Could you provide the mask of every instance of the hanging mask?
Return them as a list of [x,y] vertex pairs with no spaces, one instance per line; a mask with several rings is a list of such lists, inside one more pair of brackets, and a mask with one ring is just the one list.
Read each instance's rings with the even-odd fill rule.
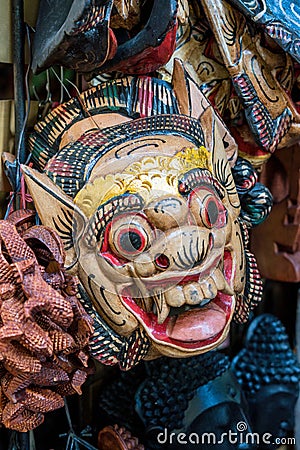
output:
[[58,64],[92,76],[99,73],[98,69],[101,67],[101,72],[116,70],[126,73],[146,74],[154,71],[168,61],[174,50],[175,46],[177,23],[176,13],[177,9],[177,0],[170,0],[162,2],[156,0],[152,2],[146,1],[103,0],[67,1],[62,3],[58,0],[50,2],[42,0],[40,4],[33,49],[33,58],[32,67],[34,72]]
[[[64,241],[70,271],[77,274],[92,303],[97,315],[116,334],[114,340],[130,339],[131,356],[137,352],[141,342],[147,342],[147,348],[140,357],[152,358],[161,354],[177,357],[199,354],[219,346],[227,336],[233,316],[239,321],[245,321],[249,311],[260,299],[262,287],[253,256],[247,251],[247,226],[240,221],[240,203],[230,165],[234,167],[236,160],[236,146],[226,128],[178,61],[172,86],[155,78],[128,77],[103,84],[81,94],[81,100],[74,99],[58,108],[42,122],[38,124],[31,139],[32,157],[40,172],[25,166],[23,172],[42,222],[56,229]],[[254,187],[256,179],[250,176],[247,191]]]

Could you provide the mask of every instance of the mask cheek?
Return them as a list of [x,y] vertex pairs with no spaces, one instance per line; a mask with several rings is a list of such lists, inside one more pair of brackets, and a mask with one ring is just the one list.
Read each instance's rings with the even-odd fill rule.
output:
[[134,316],[128,311],[124,305],[118,292],[118,285],[124,285],[130,279],[124,267],[124,273],[119,272],[108,264],[105,260],[97,255],[97,247],[94,248],[89,250],[85,247],[81,252],[78,276],[83,286],[90,298],[96,310],[103,320],[114,330],[119,334],[125,336],[130,335],[138,326],[138,322]]
[[243,239],[241,233],[240,227],[238,222],[237,220],[233,221],[230,221],[227,227],[227,233],[228,243],[226,243],[226,250],[230,251],[234,256],[234,271],[235,275],[234,280],[234,290],[236,294],[243,292],[245,285],[245,272],[246,270]]

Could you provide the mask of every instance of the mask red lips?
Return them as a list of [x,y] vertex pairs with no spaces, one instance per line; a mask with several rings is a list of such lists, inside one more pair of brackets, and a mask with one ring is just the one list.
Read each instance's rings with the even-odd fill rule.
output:
[[[152,311],[147,312],[146,310],[139,306],[138,302],[131,296],[128,287],[123,292],[121,297],[124,304],[135,316],[143,326],[154,343],[160,344],[160,352],[163,346],[171,347],[194,352],[207,351],[207,347],[215,347],[221,343],[226,337],[230,322],[235,306],[235,299],[234,295],[218,291],[216,296],[203,306],[199,305],[192,306],[186,305],[180,308],[171,308],[169,314],[163,323],[159,323],[157,314]],[[224,263],[223,274],[228,284],[232,286],[233,276],[234,278],[231,253],[226,251],[224,255]]]

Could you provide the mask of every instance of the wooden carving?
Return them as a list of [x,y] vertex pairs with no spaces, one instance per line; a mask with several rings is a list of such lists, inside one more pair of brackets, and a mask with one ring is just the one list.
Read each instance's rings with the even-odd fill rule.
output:
[[57,64],[86,73],[91,77],[100,70],[105,71],[121,71],[125,73],[146,74],[152,72],[168,61],[174,50],[176,38],[176,20],[177,0],[165,0],[163,3],[159,0],[141,2],[137,0],[91,0],[67,2],[63,4],[58,0],[52,0],[51,4],[45,0],[41,0],[33,49],[33,71],[44,69],[52,65]]
[[[174,87],[154,78],[124,78],[107,83],[83,93],[80,100],[74,99],[60,107],[37,126],[31,142],[33,157],[42,173],[25,166],[23,172],[37,209],[43,223],[56,229],[64,241],[69,270],[77,274],[97,313],[120,338],[130,340],[129,360],[136,354],[141,342],[149,342],[140,358],[152,358],[161,354],[178,357],[202,353],[218,346],[227,336],[233,315],[240,321],[246,320],[251,308],[259,301],[262,287],[253,256],[247,250],[247,223],[239,220],[240,203],[230,165],[235,166],[236,148],[227,128],[178,62],[174,79]],[[269,209],[264,197],[257,194],[254,201]],[[246,191],[253,192],[256,182],[255,176],[249,182]],[[246,219],[251,226],[252,218]]]
[[295,80],[294,74],[296,67],[292,57],[299,61],[299,26],[297,22],[298,10],[283,0],[275,7],[270,0],[255,1],[235,0],[233,5],[223,0],[164,0],[144,0],[140,3],[136,0],[74,1],[71,6],[68,2],[61,8],[58,0],[50,6],[46,0],[42,0],[34,42],[33,61],[34,71],[57,63],[85,73],[89,79],[104,73],[104,79],[115,71],[125,74],[148,74],[158,70],[169,81],[172,75],[174,58],[179,58],[189,64],[201,89],[232,128],[242,153],[257,166],[262,165],[276,148],[290,145],[299,139],[300,116],[292,97]]
[[297,62],[300,62],[300,28],[299,21],[300,13],[299,4],[284,0],[280,0],[279,2],[274,2],[271,0],[263,0],[255,2],[252,2],[248,0],[233,0],[233,2],[237,7],[241,11],[254,22],[260,24],[269,36],[277,42],[286,52],[290,53]]
[[[262,314],[254,319],[248,329],[245,341],[245,345],[233,360],[232,368],[244,392],[247,401],[250,418],[254,432],[261,436],[266,432],[284,438],[292,433],[295,421],[295,406],[299,393],[300,367],[295,354],[290,346],[288,337],[283,325],[278,318],[269,314]],[[270,441],[258,446],[263,450],[267,450],[271,448]]]
[[207,448],[219,447],[228,450],[233,445],[222,442],[222,437],[227,429],[235,430],[236,424],[241,421],[245,426],[245,430],[238,430],[252,433],[251,426],[247,413],[247,406],[241,389],[236,378],[230,369],[230,362],[228,357],[216,351],[186,359],[178,359],[162,358],[148,365],[146,377],[139,386],[135,393],[134,400],[136,412],[144,425],[144,441],[147,448],[155,449],[158,441],[162,448],[170,449],[174,448],[179,449],[181,436],[202,436],[213,435],[217,437],[215,442],[187,439],[187,448],[197,448],[203,450]]
[[[263,30],[252,26],[241,12],[230,4],[222,0],[215,1],[203,0],[199,2],[192,0],[188,1],[179,1],[185,14],[179,14],[176,50],[170,60],[160,72],[165,79],[169,79],[172,74],[174,57],[188,62],[201,89],[226,121],[239,145],[240,155],[250,160],[257,166],[262,165],[274,150],[291,144],[299,139],[299,115],[295,104],[292,100],[292,90],[295,83],[294,72],[294,63],[289,54],[285,52],[269,37],[265,35]],[[278,21],[274,10],[270,26],[279,41],[291,42],[291,37]],[[265,11],[264,5],[272,2],[246,2],[235,0],[235,4],[246,4],[250,8]]]
[[98,439],[98,448],[101,450],[143,450],[145,449],[144,445],[140,444],[137,438],[131,435],[131,433],[123,427],[119,427],[117,424],[113,426],[108,426],[104,428],[99,432]]
[[[87,377],[89,356],[87,350],[89,339],[93,331],[90,318],[84,310],[76,296],[78,283],[75,278],[65,273],[64,264],[64,252],[61,241],[54,231],[42,226],[29,227],[21,237],[15,226],[24,228],[24,219],[18,211],[7,220],[0,221],[0,270],[1,274],[0,291],[0,420],[6,427],[24,432],[34,428],[43,422],[45,413],[64,406],[63,397],[73,393],[81,393],[81,386]],[[30,216],[29,210],[24,217]]]
[[258,260],[260,270],[263,276],[269,279],[288,282],[300,282],[300,191],[299,187],[300,175],[300,161],[299,144],[290,148],[278,151],[272,157],[265,167],[261,176],[262,181],[268,186],[273,195],[274,201],[274,205],[269,218],[252,232],[252,248]]

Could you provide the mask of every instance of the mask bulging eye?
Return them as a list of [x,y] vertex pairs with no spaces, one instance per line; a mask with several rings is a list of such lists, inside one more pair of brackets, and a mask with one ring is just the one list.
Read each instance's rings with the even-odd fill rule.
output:
[[152,239],[152,230],[149,224],[145,218],[139,215],[134,215],[129,214],[121,216],[113,220],[109,234],[109,244],[114,253],[124,258],[129,259],[138,255],[148,248]]
[[148,242],[143,230],[138,227],[133,225],[129,226],[123,225],[120,230],[116,233],[115,240],[114,244],[120,252],[130,254],[135,254],[136,252],[140,252],[144,250],[147,246]]
[[207,228],[221,228],[225,226],[227,222],[227,212],[223,204],[220,199],[215,192],[207,187],[205,187],[196,189],[192,192],[189,200],[189,204],[190,210],[196,222],[199,226],[203,226],[203,225]]
[[203,209],[201,209],[201,216],[204,223],[208,228],[212,228],[214,226],[218,223],[219,213],[219,205],[216,199],[212,196],[208,196],[203,203]]

